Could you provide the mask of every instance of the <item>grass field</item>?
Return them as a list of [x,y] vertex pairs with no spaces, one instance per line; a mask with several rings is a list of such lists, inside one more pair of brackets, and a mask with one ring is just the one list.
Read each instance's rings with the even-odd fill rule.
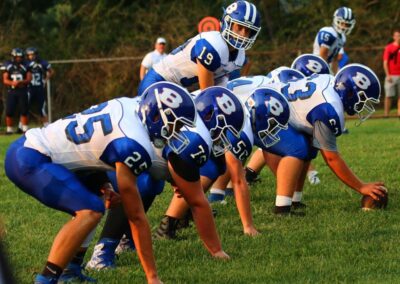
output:
[[[154,243],[159,274],[165,283],[328,283],[332,282],[363,283],[400,283],[400,184],[400,119],[376,119],[367,122],[359,127],[354,127],[354,121],[349,121],[350,134],[339,138],[339,149],[350,166],[363,180],[370,181],[383,180],[389,190],[389,207],[384,211],[364,212],[360,211],[360,196],[339,182],[323,162],[319,155],[315,163],[320,172],[321,184],[314,187],[306,184],[304,202],[308,205],[306,217],[276,217],[271,212],[274,199],[274,180],[267,170],[262,171],[262,181],[251,189],[252,205],[255,223],[263,235],[253,238],[242,235],[240,221],[232,198],[228,199],[228,205],[217,205],[218,214],[216,221],[224,249],[233,259],[229,261],[214,261],[203,248],[193,227],[182,231],[179,236],[180,241],[158,241]],[[10,142],[16,138],[3,136],[0,140],[1,186],[0,214],[6,229],[5,242],[18,283],[32,283],[35,273],[41,271],[54,236],[61,226],[69,217],[65,214],[48,209],[17,189],[5,177],[3,163],[5,152]],[[119,267],[115,270],[89,273],[103,283],[143,283],[145,279],[135,254],[125,253],[117,261]],[[153,227],[157,226],[172,194],[168,188],[158,198],[148,214]]]

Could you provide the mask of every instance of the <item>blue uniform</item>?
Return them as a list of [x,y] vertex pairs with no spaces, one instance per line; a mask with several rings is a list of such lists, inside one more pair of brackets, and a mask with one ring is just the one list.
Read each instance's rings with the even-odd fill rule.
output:
[[[281,139],[278,143],[267,149],[270,152],[282,156],[292,156],[304,160],[310,160],[316,157],[319,148],[315,145],[327,145],[323,140],[341,135],[344,128],[344,119],[343,106],[340,98],[333,88],[333,76],[329,75],[314,75],[310,77],[285,84],[274,84],[273,87],[281,90],[289,102],[291,112],[289,122],[289,128],[286,130],[281,130],[279,135]],[[316,125],[323,128],[328,131],[325,136],[318,136],[316,130]]]
[[[28,105],[28,89],[26,85],[19,87],[7,86],[6,114],[8,117],[12,117],[14,114],[17,106],[19,106],[20,115],[27,116],[29,108]],[[20,63],[17,63],[13,61],[8,61],[4,63],[3,69],[8,75],[8,79],[12,81],[20,81],[25,80],[29,71],[29,66],[28,62],[24,61]]]
[[29,85],[29,102],[31,106],[36,101],[38,108],[36,112],[43,116],[44,112],[43,108],[45,100],[46,93],[45,92],[45,80],[47,72],[51,69],[51,65],[45,60],[40,59],[29,62],[29,67],[32,74],[32,79]]
[[122,162],[130,168],[133,174],[138,175],[150,167],[155,154],[146,130],[135,111],[139,105],[134,99],[122,98],[109,101],[90,108],[84,111],[56,121],[44,128],[37,128],[27,131],[25,135],[11,145],[6,155],[5,166],[6,173],[10,180],[25,192],[31,195],[47,206],[72,214],[76,211],[84,209],[89,209],[100,212],[104,211],[103,202],[93,190],[84,184],[75,173],[89,171],[104,172],[108,170],[115,170],[115,162]]
[[313,54],[319,55],[320,48],[323,46],[329,49],[327,61],[330,64],[334,58],[340,53],[344,52],[343,48],[346,42],[346,35],[339,33],[332,27],[324,27],[319,30],[314,41]]
[[153,66],[153,69],[148,72],[143,80],[140,84],[137,95],[141,95],[148,86],[158,81],[168,81],[173,82],[185,87],[190,86],[198,82],[197,60],[208,70],[214,74],[215,85],[225,86],[230,73],[238,69],[242,68],[245,63],[245,50],[239,50],[229,51],[228,45],[219,32],[215,31],[201,33],[190,39],[182,45],[175,49],[158,63]]

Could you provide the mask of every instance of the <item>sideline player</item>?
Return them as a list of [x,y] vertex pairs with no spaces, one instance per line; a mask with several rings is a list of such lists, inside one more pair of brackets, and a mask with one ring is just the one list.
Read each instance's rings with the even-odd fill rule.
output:
[[344,51],[344,46],[346,42],[346,36],[350,34],[356,23],[355,16],[351,8],[345,7],[339,7],[334,13],[332,26],[324,27],[320,29],[315,38],[313,48],[313,54],[319,55],[327,62],[331,64],[331,68],[334,73],[338,72],[338,61],[340,61],[343,55]]
[[[187,91],[173,83],[161,82],[143,96],[143,100],[138,104],[135,99],[123,98],[111,100],[92,107],[82,112],[60,119],[44,128],[35,128],[28,131],[23,137],[12,143],[7,152],[5,162],[5,172],[9,179],[22,190],[47,206],[74,216],[59,232],[54,241],[43,272],[37,275],[34,283],[56,283],[64,269],[90,232],[96,227],[104,212],[104,205],[95,188],[87,186],[84,180],[80,180],[75,172],[115,170],[119,193],[131,226],[132,234],[137,244],[137,249],[148,283],[160,283],[156,269],[151,240],[150,228],[137,190],[136,181],[138,175],[150,167],[154,154],[151,142],[161,148],[166,142],[176,152],[183,151],[187,137],[178,132],[182,125],[193,127],[197,115],[194,103]],[[83,280],[90,280],[83,276]]]
[[48,123],[48,119],[44,108],[46,97],[46,84],[49,79],[53,76],[54,72],[49,63],[45,60],[39,58],[39,54],[37,48],[33,47],[28,47],[25,52],[27,57],[29,61],[29,67],[32,74],[32,79],[29,85],[29,100],[30,110],[32,110],[32,106],[35,101],[37,105],[37,112],[40,116],[43,124],[45,127]]
[[20,48],[14,48],[11,52],[12,60],[5,62],[4,66],[5,70],[3,74],[3,82],[6,87],[7,85],[6,114],[6,134],[14,134],[13,122],[12,119],[18,106],[19,108],[21,129],[18,131],[26,132],[28,129],[28,113],[29,109],[28,96],[28,85],[32,79],[32,75],[30,71],[27,63],[24,59],[24,51]]
[[260,16],[254,4],[244,1],[236,1],[227,7],[221,19],[221,31],[213,31],[201,33],[185,42],[185,43],[172,51],[169,55],[153,66],[141,82],[138,89],[139,97],[147,87],[157,81],[170,81],[185,87],[198,83],[201,90],[214,85],[225,86],[228,80],[229,75],[232,71],[242,68],[245,63],[245,51],[251,48],[255,41],[261,28],[260,23]]

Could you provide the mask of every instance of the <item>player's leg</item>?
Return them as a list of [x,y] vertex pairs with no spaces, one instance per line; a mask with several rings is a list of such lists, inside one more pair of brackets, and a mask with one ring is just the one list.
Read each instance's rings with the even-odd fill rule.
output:
[[27,92],[22,92],[18,93],[19,98],[18,100],[19,104],[20,116],[21,129],[24,134],[28,129],[28,121],[29,103],[28,92],[26,91]]
[[258,175],[260,171],[261,171],[265,164],[264,155],[263,157],[262,149],[259,148],[254,152],[249,161],[246,167],[246,179],[249,184],[253,183],[259,180]]
[[307,206],[302,202],[302,196],[304,184],[306,177],[309,173],[309,169],[311,164],[310,161],[305,161],[304,166],[300,174],[292,200],[292,209],[303,209]]
[[210,203],[216,202],[220,202],[224,201],[225,195],[225,190],[231,178],[230,174],[228,170],[226,170],[224,174],[218,177],[216,181],[211,185],[209,196],[208,194],[208,199]]
[[6,107],[6,134],[12,134],[14,133],[13,122],[13,117],[17,106],[18,98],[15,92],[10,92],[10,90],[7,94]]
[[[19,188],[45,205],[54,209],[66,212],[76,217],[64,225],[55,238],[49,254],[47,263],[42,273],[38,275],[37,279],[38,283],[46,283],[46,281],[54,281],[59,278],[63,270],[75,254],[86,237],[95,227],[99,221],[104,211],[104,206],[102,200],[95,194],[91,192],[78,180],[76,176],[64,167],[60,165],[52,163],[50,158],[31,148],[24,147],[25,137],[22,137],[12,144],[7,153],[5,163],[5,171],[10,180],[14,182]],[[87,278],[82,275],[83,280]]]
[[396,79],[396,87],[397,103],[397,117],[400,118],[400,76],[397,76]]
[[[92,269],[100,270],[115,267],[115,252],[123,235],[126,235],[131,248],[134,249],[134,246],[130,230],[130,226],[123,207],[121,203],[120,205],[110,209],[108,213],[107,218],[100,236],[99,240],[96,244],[91,258],[86,267]],[[161,181],[153,179],[148,172],[144,172],[137,178],[137,185],[143,204],[145,212],[147,212],[152,204],[156,196],[162,192],[164,187],[164,181]],[[108,172],[108,176],[115,190],[118,190],[115,174],[114,172]]]

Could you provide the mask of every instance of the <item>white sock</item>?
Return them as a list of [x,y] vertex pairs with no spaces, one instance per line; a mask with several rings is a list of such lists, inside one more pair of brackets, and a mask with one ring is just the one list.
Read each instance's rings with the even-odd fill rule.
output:
[[302,198],[302,192],[296,191],[295,191],[293,195],[292,201],[295,202],[300,202]]
[[275,205],[278,206],[291,206],[292,202],[292,198],[290,197],[278,195],[277,194],[276,199]]
[[225,191],[221,189],[213,188],[211,188],[210,193],[213,194],[225,195]]
[[7,126],[7,130],[5,131],[10,132],[14,132],[14,131],[13,127]]

